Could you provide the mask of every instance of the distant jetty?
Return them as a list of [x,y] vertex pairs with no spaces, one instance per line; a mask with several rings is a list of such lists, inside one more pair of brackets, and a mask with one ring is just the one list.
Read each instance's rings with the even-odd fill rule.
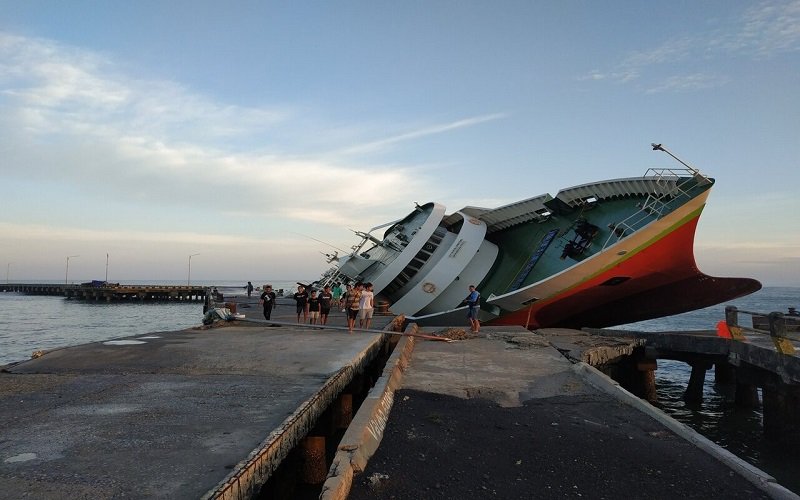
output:
[[201,285],[126,285],[96,281],[78,284],[12,283],[0,284],[0,292],[16,292],[28,295],[44,295],[63,296],[69,299],[112,302],[125,301],[183,301],[200,302],[205,300],[209,287]]

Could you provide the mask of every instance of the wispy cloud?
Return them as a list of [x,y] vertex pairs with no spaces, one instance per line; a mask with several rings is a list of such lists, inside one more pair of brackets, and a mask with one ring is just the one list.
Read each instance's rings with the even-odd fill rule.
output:
[[646,66],[670,63],[684,59],[694,52],[698,43],[697,39],[689,37],[681,37],[665,41],[660,45],[649,50],[633,52],[626,57],[621,65],[626,68],[641,68]]
[[64,46],[53,41],[0,33],[0,90],[26,120],[27,130],[33,133],[46,134],[88,133],[100,135],[140,135],[165,136],[178,135],[185,140],[219,141],[232,135],[257,133],[281,123],[290,114],[285,110],[250,108],[216,103],[173,82],[160,80],[133,78],[121,72],[114,62],[95,53]]
[[637,79],[639,76],[639,72],[633,69],[616,71],[609,72],[605,72],[598,70],[592,70],[590,73],[579,78],[579,80],[587,80],[598,81],[607,80],[625,83]]
[[[641,89],[647,93],[670,92],[681,92],[714,88],[727,84],[731,80],[726,75],[713,75],[707,67],[718,57],[741,57],[762,58],[800,50],[800,0],[784,1],[763,1],[747,9],[735,18],[723,23],[724,27],[693,35],[683,35],[669,39],[654,47],[628,54],[614,67],[608,70],[594,69],[579,78],[583,81],[608,81],[623,84],[642,82]],[[678,65],[698,66],[701,61],[705,71],[679,75]]]
[[51,226],[36,224],[20,224],[5,222],[0,222],[0,233],[17,240],[50,242],[59,241],[63,242],[74,241],[102,243],[111,241],[126,243],[159,243],[164,244],[169,243],[196,244],[201,241],[205,245],[235,246],[261,243],[262,239],[237,235],[210,235],[206,233],[182,232],[183,233],[168,232],[125,231],[111,230],[96,230],[77,227],[69,227],[55,228]]
[[663,81],[647,89],[645,93],[652,94],[666,92],[685,92],[720,87],[728,82],[728,78],[713,75],[699,74],[691,74],[693,75],[672,76],[667,78]]
[[[0,171],[6,178],[69,186],[91,198],[99,193],[121,203],[146,203],[195,209],[213,199],[216,212],[225,211],[265,219],[292,219],[345,225],[366,213],[380,218],[383,211],[394,213],[397,204],[424,194],[429,188],[425,173],[418,165],[386,165],[358,156],[407,141],[449,132],[502,118],[504,114],[491,114],[421,127],[379,140],[364,140],[353,132],[358,124],[351,125],[348,140],[356,145],[327,153],[311,153],[302,146],[327,134],[324,126],[309,131],[307,124],[316,120],[295,109],[238,106],[216,101],[175,82],[131,76],[109,57],[46,40],[0,32],[0,150],[4,157]],[[309,204],[337,207],[327,213],[307,208]],[[274,138],[294,134],[291,147]],[[342,197],[355,191],[359,194],[342,205]]]
[[717,38],[711,40],[711,45],[727,51],[743,53],[763,57],[769,57],[775,54],[800,50],[800,0],[786,1],[770,1],[762,2],[749,8],[744,12],[737,30],[731,33],[721,35]]
[[504,113],[496,113],[487,115],[474,117],[458,120],[453,122],[428,126],[421,129],[403,133],[398,135],[353,146],[338,151],[343,154],[348,154],[372,152],[394,145],[401,142],[412,140],[473,126],[490,121],[501,119],[509,116]]

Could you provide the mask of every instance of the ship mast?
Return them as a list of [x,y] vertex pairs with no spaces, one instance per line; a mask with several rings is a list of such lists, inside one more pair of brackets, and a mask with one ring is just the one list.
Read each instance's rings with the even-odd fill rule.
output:
[[699,170],[692,167],[673,154],[665,148],[661,144],[651,143],[651,145],[654,151],[662,151],[666,153],[679,162],[685,166],[696,175],[700,174]]

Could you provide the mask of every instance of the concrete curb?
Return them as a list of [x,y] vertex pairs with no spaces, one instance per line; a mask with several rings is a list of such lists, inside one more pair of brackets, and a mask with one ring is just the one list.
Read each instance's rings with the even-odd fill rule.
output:
[[[353,477],[364,470],[369,459],[377,449],[381,441],[394,400],[394,393],[402,384],[402,378],[410,360],[415,344],[415,336],[402,336],[394,351],[388,360],[382,374],[358,410],[339,445],[320,495],[320,500],[343,500],[347,498],[351,489]],[[416,333],[418,325],[412,324],[408,330],[412,333]]]
[[688,426],[679,422],[621,387],[617,382],[590,365],[580,362],[571,366],[574,372],[592,386],[608,394],[622,402],[639,410],[656,420],[676,434],[725,464],[763,491],[776,500],[800,500],[799,496],[777,483],[773,477],[701,435]]

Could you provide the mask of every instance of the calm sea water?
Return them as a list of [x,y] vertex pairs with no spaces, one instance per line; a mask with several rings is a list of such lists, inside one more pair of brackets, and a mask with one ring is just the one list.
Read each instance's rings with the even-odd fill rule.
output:
[[[0,366],[13,362],[29,359],[34,351],[52,349],[153,332],[179,330],[202,324],[202,302],[178,302],[112,303],[71,300],[54,296],[30,296],[14,293],[0,293]],[[235,295],[245,295],[244,282],[217,281],[204,284],[215,287],[227,297]],[[296,281],[276,281],[270,283],[276,291],[282,287],[288,292],[296,287]],[[180,283],[148,281],[140,283],[128,281],[123,284],[167,284],[185,285]],[[264,285],[260,282],[253,282],[254,286]]]
[[[111,304],[86,302],[46,296],[27,296],[11,293],[0,293],[0,365],[30,358],[32,352],[140,334],[183,329],[202,323],[202,303],[127,303]],[[800,452],[765,441],[761,436],[761,409],[747,410],[734,407],[730,394],[725,394],[714,385],[712,369],[707,374],[703,404],[696,407],[684,404],[682,397],[691,371],[688,365],[677,361],[659,360],[656,376],[660,406],[662,410],[739,456],[776,477],[780,483],[796,492],[800,492],[800,479],[795,472],[800,469]],[[626,325],[617,328],[646,331],[691,330],[714,330],[717,322],[724,319],[724,305],[734,305],[741,309],[760,312],[787,311],[789,307],[800,307],[800,287],[767,287],[752,295],[721,305],[665,318]],[[209,282],[207,286],[217,286],[226,296],[243,295],[244,282]],[[296,286],[296,281],[273,281],[274,289],[284,288],[289,294]],[[171,284],[150,282],[146,284]]]

